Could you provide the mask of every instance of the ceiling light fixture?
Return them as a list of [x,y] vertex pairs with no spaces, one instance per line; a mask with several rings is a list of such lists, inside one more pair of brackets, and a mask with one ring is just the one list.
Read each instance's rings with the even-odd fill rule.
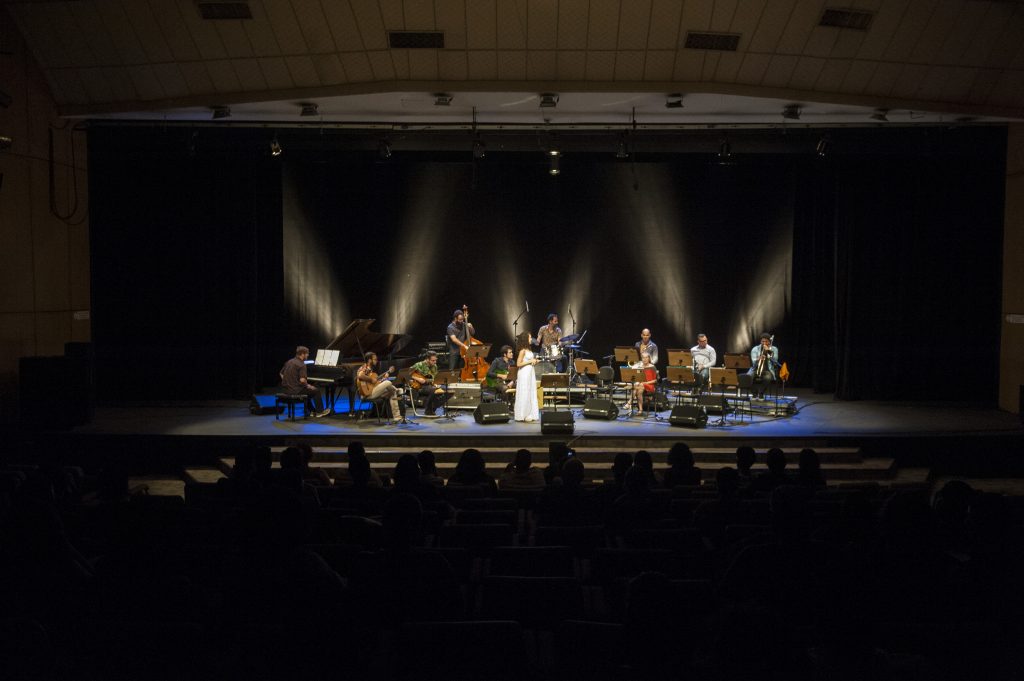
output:
[[283,149],[279,142],[276,133],[270,143],[271,155],[275,157],[279,156],[283,153]]
[[718,155],[718,163],[721,165],[726,165],[730,163],[732,159],[731,146],[727,139],[723,139],[720,144]]
[[795,120],[800,120],[801,108],[799,104],[790,104],[785,106],[782,112],[782,116],[784,119]]
[[683,96],[679,93],[668,94],[664,107],[672,109],[679,108],[683,108],[682,97]]
[[831,141],[828,135],[823,135],[819,140],[816,146],[816,153],[819,158],[825,158],[830,151]]
[[560,154],[554,153],[549,156],[549,175],[555,176],[560,174]]
[[619,159],[627,159],[629,156],[629,154],[625,136],[621,136],[618,143],[618,148],[616,152],[615,157]]
[[318,104],[314,103],[300,103],[301,111],[300,115],[304,117],[310,117],[318,115]]
[[231,116],[231,110],[229,106],[218,105],[211,107],[212,113],[212,119],[215,120],[223,119]]
[[385,160],[390,159],[392,155],[392,151],[390,143],[386,138],[382,138],[378,144],[378,154],[381,159]]
[[435,93],[434,96],[434,106],[450,106],[453,99],[452,95],[444,93]]
[[887,115],[889,111],[888,109],[875,109],[875,111],[870,115],[870,119],[875,121],[882,122],[888,122]]
[[551,108],[556,107],[559,101],[559,95],[552,93],[542,93],[540,96],[540,101],[539,106],[542,108]]
[[478,160],[484,158],[486,154],[486,145],[481,139],[477,139],[473,142],[473,146],[472,150],[473,154],[473,158]]

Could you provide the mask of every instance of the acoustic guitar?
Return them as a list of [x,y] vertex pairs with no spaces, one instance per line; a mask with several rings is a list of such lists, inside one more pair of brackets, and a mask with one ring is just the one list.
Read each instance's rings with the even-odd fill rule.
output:
[[385,372],[379,375],[371,371],[363,375],[368,376],[371,380],[369,381],[357,380],[359,393],[362,398],[368,398],[372,393],[374,388],[381,382],[387,379],[389,374],[395,370],[394,365]]
[[417,391],[434,382],[431,377],[425,375],[418,371],[412,371],[409,376],[409,382],[413,390]]

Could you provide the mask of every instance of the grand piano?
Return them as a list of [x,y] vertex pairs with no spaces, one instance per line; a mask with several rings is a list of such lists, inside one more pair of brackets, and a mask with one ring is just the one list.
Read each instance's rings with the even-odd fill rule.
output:
[[[320,358],[307,366],[307,379],[311,384],[321,387],[324,391],[326,398],[325,404],[335,411],[335,402],[343,389],[347,391],[349,410],[354,407],[356,391],[354,378],[366,352],[375,352],[386,370],[388,359],[402,350],[413,338],[407,334],[383,333],[370,330],[376,319],[355,319],[322,350],[338,352],[324,353],[318,350],[315,356]],[[329,356],[330,360],[323,359]]]

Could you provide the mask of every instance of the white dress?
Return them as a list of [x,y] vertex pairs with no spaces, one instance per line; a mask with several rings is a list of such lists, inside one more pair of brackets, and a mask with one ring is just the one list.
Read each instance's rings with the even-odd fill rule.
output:
[[[539,420],[539,412],[537,400],[536,379],[535,368],[532,363],[518,368],[516,380],[516,395],[514,409],[514,417],[516,421],[534,421]],[[528,349],[524,354],[524,363],[534,359],[534,353]]]

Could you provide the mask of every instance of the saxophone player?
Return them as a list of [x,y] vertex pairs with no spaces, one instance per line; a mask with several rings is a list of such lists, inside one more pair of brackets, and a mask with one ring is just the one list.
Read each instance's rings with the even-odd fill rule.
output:
[[761,334],[760,343],[752,348],[750,355],[752,365],[747,373],[752,379],[751,389],[753,396],[762,399],[769,386],[777,380],[778,371],[781,366],[779,349],[773,345],[773,336],[766,332]]

